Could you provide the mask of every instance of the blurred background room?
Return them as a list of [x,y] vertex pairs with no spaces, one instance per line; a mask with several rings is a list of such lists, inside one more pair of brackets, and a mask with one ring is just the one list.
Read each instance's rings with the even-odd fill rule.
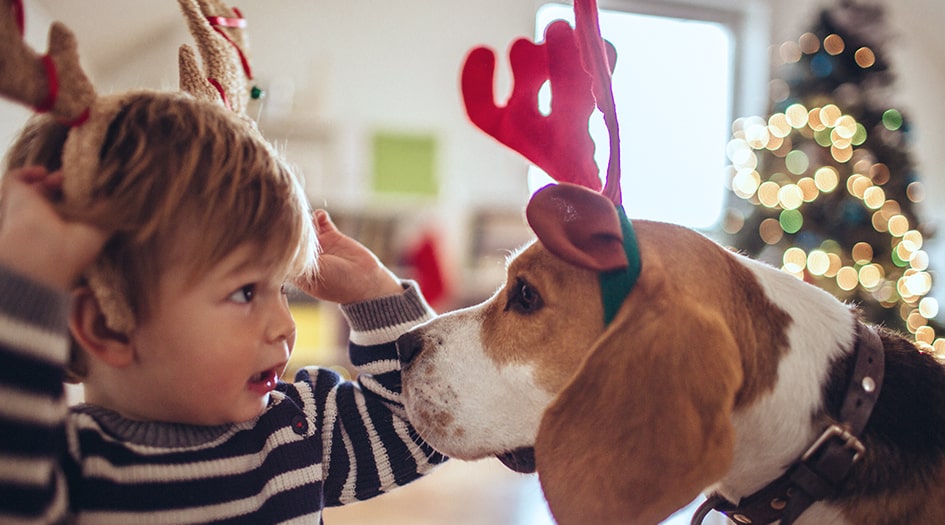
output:
[[[622,136],[624,201],[628,216],[682,223],[864,306],[871,319],[908,330],[926,351],[945,354],[938,300],[944,290],[934,278],[945,266],[945,146],[945,31],[945,9],[938,0],[600,0],[602,33],[619,51],[614,86]],[[245,0],[237,5],[247,18],[254,82],[265,94],[249,110],[264,133],[302,173],[312,204],[329,210],[341,229],[365,243],[401,276],[417,280],[438,312],[474,304],[488,298],[503,281],[506,257],[532,237],[521,213],[531,193],[546,182],[542,174],[472,125],[465,116],[459,88],[459,72],[466,54],[475,46],[488,45],[499,54],[497,96],[508,93],[511,78],[503,60],[512,41],[523,36],[538,41],[550,20],[571,17],[571,5],[537,0],[347,0]],[[177,48],[191,40],[174,0],[26,0],[27,42],[42,50],[50,22],[62,20],[77,33],[82,63],[101,92],[141,87],[177,90]],[[395,493],[325,513],[327,524],[551,525],[536,477],[514,474],[493,459],[469,463],[449,462],[431,475]],[[346,329],[336,307],[293,296],[300,337],[290,367],[317,364],[347,370]],[[14,104],[0,104],[0,140],[5,150],[30,113]],[[689,523],[685,511],[666,523]],[[594,120],[591,134],[602,133],[602,123]],[[598,159],[606,159],[606,148],[598,143]]]

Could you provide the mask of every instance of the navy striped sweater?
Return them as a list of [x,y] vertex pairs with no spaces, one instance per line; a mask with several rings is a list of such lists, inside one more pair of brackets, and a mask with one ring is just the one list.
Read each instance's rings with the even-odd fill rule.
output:
[[210,427],[132,421],[106,409],[89,405],[66,407],[62,381],[68,345],[67,297],[0,270],[0,523],[54,523],[64,521],[101,524],[188,523],[320,523],[322,508],[371,498],[416,479],[445,459],[422,441],[406,420],[399,400],[401,375],[393,341],[403,332],[434,315],[412,284],[403,295],[342,308],[351,328],[350,357],[361,373],[356,382],[344,381],[333,371],[313,367],[300,370],[294,383],[280,383],[265,414],[247,423]]

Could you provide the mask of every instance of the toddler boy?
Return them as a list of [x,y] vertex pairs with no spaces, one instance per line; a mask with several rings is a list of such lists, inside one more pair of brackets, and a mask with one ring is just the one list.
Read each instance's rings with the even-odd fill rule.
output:
[[[75,207],[62,200],[59,162],[68,127],[47,116],[36,118],[10,151],[0,197],[0,396],[0,522],[52,523],[70,519],[88,523],[319,523],[322,508],[371,498],[417,478],[445,459],[422,441],[405,419],[400,402],[400,372],[394,341],[409,328],[435,315],[412,284],[397,281],[368,250],[336,229],[323,211],[313,217],[294,173],[263,139],[227,109],[179,94],[142,92],[130,96],[110,125],[98,155],[99,165],[91,206]],[[304,368],[290,384],[280,378],[293,347],[296,332],[284,289],[291,282],[317,298],[340,303],[351,328],[351,360],[362,372],[352,383],[323,368]],[[67,374],[85,386],[85,404],[67,408],[62,383]],[[316,263],[316,229],[322,251]]]

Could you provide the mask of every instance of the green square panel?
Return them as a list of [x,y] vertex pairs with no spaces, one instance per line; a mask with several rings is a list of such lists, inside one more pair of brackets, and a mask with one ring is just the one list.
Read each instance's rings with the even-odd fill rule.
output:
[[432,135],[379,132],[373,136],[373,177],[372,184],[375,192],[389,194],[407,194],[429,196],[436,196],[438,192],[438,185],[435,172],[436,150],[436,140]]

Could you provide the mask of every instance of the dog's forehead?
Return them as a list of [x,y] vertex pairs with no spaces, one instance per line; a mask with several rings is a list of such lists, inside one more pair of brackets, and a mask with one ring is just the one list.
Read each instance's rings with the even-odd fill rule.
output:
[[537,259],[541,257],[541,252],[545,251],[539,241],[534,241],[522,247],[516,251],[510,254],[506,262],[507,271],[510,273],[517,271],[521,268],[527,266]]
[[507,273],[510,282],[514,276],[524,278],[534,285],[540,285],[560,282],[570,276],[589,272],[566,262],[547,251],[537,240],[524,249],[511,257],[507,266]]

